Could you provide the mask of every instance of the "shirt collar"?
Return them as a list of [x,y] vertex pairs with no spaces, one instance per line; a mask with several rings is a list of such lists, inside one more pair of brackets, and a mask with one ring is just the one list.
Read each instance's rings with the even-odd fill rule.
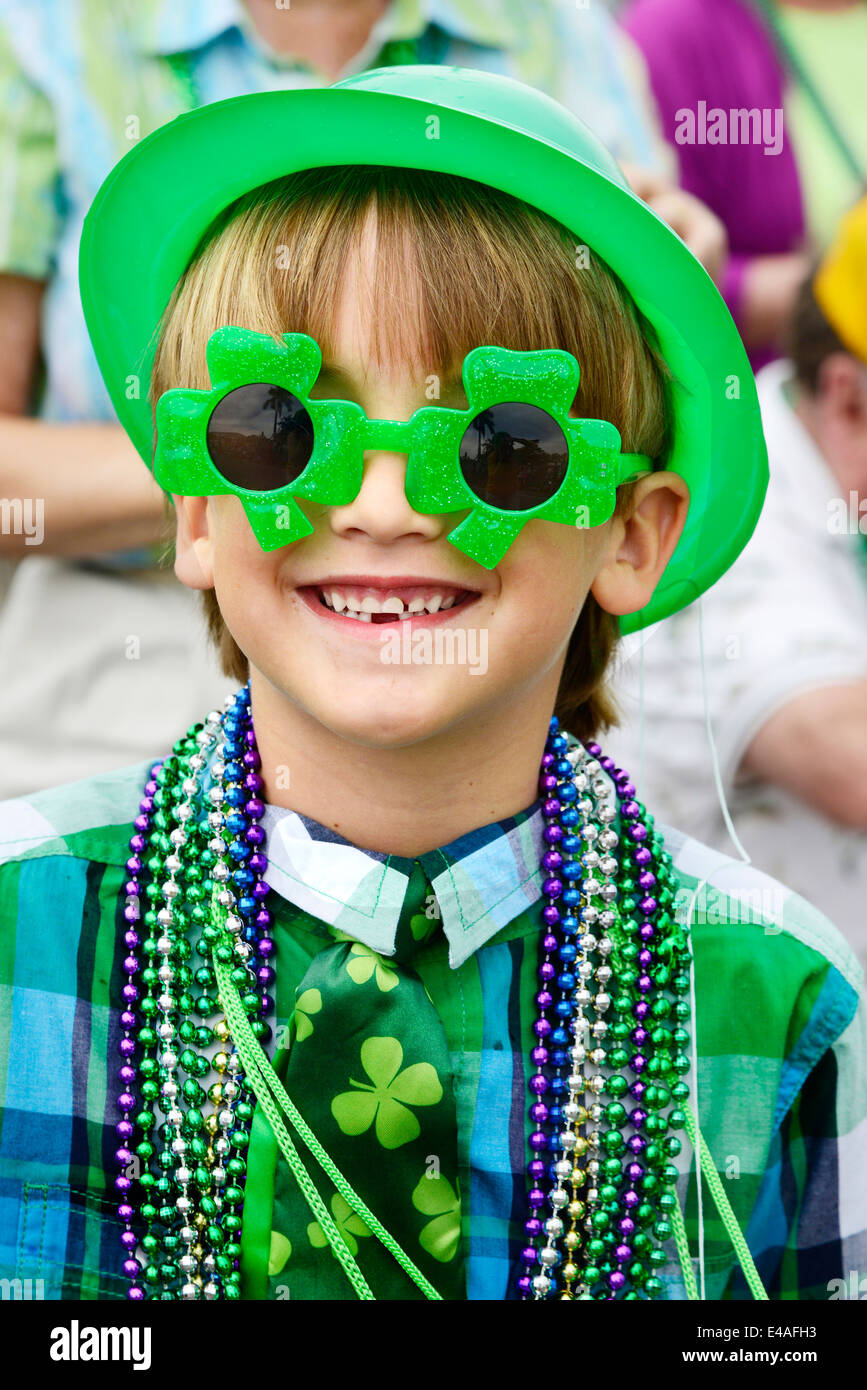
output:
[[544,822],[540,800],[517,815],[467,833],[447,845],[411,859],[361,849],[310,818],[287,809],[268,806],[261,824],[266,832],[268,864],[265,881],[284,898],[336,930],[342,930],[384,956],[394,954],[397,925],[415,861],[422,865],[434,893],[427,910],[431,917],[441,916],[452,969],[460,966],[483,945],[541,898],[541,859],[544,843]]
[[[476,0],[472,6],[446,0],[394,0],[371,29],[379,46],[390,40],[419,37],[432,23],[451,36],[480,46],[508,49],[520,48],[527,42],[516,22],[509,18],[499,0]],[[144,51],[159,55],[193,52],[204,47],[232,27],[245,31],[251,30],[251,21],[242,0],[209,0],[208,4],[186,0],[159,0],[155,5],[142,7],[141,38]]]

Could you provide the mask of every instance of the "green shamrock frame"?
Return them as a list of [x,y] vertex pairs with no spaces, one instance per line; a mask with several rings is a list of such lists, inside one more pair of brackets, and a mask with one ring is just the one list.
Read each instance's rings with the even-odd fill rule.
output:
[[[311,399],[309,394],[321,370],[321,350],[314,339],[305,333],[286,333],[281,341],[236,326],[222,326],[211,335],[206,351],[211,390],[170,389],[157,401],[154,476],[166,492],[188,496],[238,495],[259,544],[266,552],[311,534],[313,528],[295,499],[304,498],[329,507],[353,502],[362,484],[364,451],[387,450],[407,454],[405,489],[409,504],[422,515],[468,511],[447,538],[466,555],[489,569],[499,563],[527,520],[538,518],[584,528],[599,526],[612,516],[617,486],[654,466],[646,455],[620,453],[620,432],[608,421],[571,418],[568,413],[578,387],[580,367],[573,355],[563,350],[516,351],[494,346],[479,346],[463,359],[462,378],[469,405],[465,411],[436,405],[418,408],[408,421],[369,419],[360,405],[341,399]],[[505,402],[529,403],[550,413],[562,430],[569,445],[569,467],[558,492],[537,507],[520,511],[501,510],[480,500],[465,481],[459,463],[459,444],[469,424],[481,411]],[[315,447],[301,476],[279,489],[263,492],[237,487],[222,476],[210,458],[206,441],[209,418],[220,399],[240,386],[259,383],[282,387],[300,399],[312,419]]]

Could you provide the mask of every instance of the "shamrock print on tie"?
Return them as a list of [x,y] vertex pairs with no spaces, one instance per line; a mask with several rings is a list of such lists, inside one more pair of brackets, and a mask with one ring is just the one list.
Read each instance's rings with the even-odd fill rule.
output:
[[419,1235],[419,1244],[435,1259],[445,1264],[453,1259],[459,1244],[461,1229],[461,1206],[459,1194],[443,1174],[434,1175],[425,1171],[412,1193],[412,1203],[416,1209],[431,1218],[422,1229]]
[[350,957],[346,965],[346,972],[356,984],[365,984],[372,976],[381,991],[387,992],[397,987],[399,981],[395,965],[378,954],[369,947],[359,942],[354,942],[351,947]]
[[403,1047],[395,1037],[369,1037],[360,1048],[361,1064],[372,1085],[350,1079],[350,1085],[358,1089],[338,1094],[331,1103],[332,1113],[343,1133],[352,1136],[366,1133],[375,1119],[377,1140],[385,1149],[394,1149],[417,1138],[421,1132],[420,1122],[409,1107],[435,1105],[442,1099],[443,1089],[435,1068],[428,1062],[415,1063],[402,1071]]
[[[331,1212],[340,1235],[353,1256],[358,1253],[358,1237],[370,1237],[370,1231],[365,1222],[350,1207],[341,1194],[335,1192],[331,1201]],[[307,1233],[311,1246],[324,1250],[328,1245],[327,1239],[318,1221],[308,1224]]]
[[297,997],[294,1013],[296,1031],[295,1038],[298,1043],[311,1035],[314,1029],[310,1016],[320,1012],[322,1008],[321,992],[317,989],[307,989]]

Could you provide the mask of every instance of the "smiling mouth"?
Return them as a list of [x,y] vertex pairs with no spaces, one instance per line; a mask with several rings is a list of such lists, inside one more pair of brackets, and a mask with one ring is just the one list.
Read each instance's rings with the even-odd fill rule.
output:
[[306,595],[319,601],[319,605],[336,616],[367,624],[399,623],[415,618],[422,618],[463,608],[480,596],[478,592],[443,584],[416,585],[381,588],[354,585],[348,586],[331,584],[324,586],[305,586]]

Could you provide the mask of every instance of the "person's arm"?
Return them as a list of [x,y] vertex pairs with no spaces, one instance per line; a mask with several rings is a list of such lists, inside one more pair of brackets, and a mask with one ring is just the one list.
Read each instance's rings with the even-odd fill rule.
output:
[[[777,349],[799,285],[809,267],[800,250],[801,221],[797,174],[789,143],[768,160],[754,147],[716,147],[687,136],[679,129],[684,113],[695,112],[700,101],[708,108],[777,108],[781,106],[779,61],[760,14],[749,5],[716,7],[683,0],[630,0],[618,18],[644,56],[662,128],[677,153],[681,184],[723,217],[731,244],[738,249],[730,255],[718,285],[746,345],[754,353]],[[760,244],[775,253],[766,255],[744,250]],[[757,244],[755,227],[762,228],[762,242]]]
[[867,832],[867,678],[850,684],[825,686],[793,696],[786,704],[772,714],[752,740],[741,762],[740,771],[755,779],[778,784],[839,825]]
[[[29,408],[39,351],[39,313],[44,284],[23,276],[0,275],[0,497],[8,503],[0,514],[0,557],[23,558],[32,554],[79,555],[136,548],[160,541],[165,531],[163,495],[119,425],[106,423],[58,424],[25,418]],[[42,503],[44,537],[39,545],[33,544],[24,527],[15,525],[15,502]]]
[[[740,264],[730,267],[727,299],[747,348],[757,349],[781,346],[781,339],[790,320],[796,296],[810,269],[810,259],[805,253],[793,252],[777,255],[741,257]],[[736,288],[732,282],[736,276],[738,283]]]
[[39,353],[39,315],[44,286],[43,282],[20,275],[0,274],[0,414],[24,415],[28,412]]

